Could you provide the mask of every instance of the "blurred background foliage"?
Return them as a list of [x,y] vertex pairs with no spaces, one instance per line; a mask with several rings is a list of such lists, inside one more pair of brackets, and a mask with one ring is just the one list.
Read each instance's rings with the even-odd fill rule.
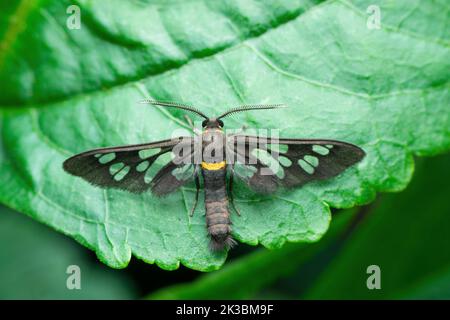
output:
[[[318,298],[369,299],[385,298],[404,299],[450,299],[450,252],[447,247],[450,242],[450,203],[448,199],[450,192],[449,154],[433,158],[417,159],[414,179],[405,191],[395,194],[380,194],[376,202],[368,206],[334,212],[334,219],[330,230],[322,240],[313,244],[288,244],[281,249],[272,251],[241,245],[231,253],[230,261],[221,270],[210,273],[202,273],[182,267],[176,271],[164,271],[155,266],[145,264],[134,259],[128,268],[121,270],[113,270],[99,262],[90,251],[79,246],[72,240],[29,218],[3,207],[0,211],[0,299],[22,298],[29,299],[55,298],[60,299],[104,299],[143,298],[156,299],[175,298],[196,299],[231,298],[314,299]],[[66,290],[66,270],[69,265],[79,265],[81,269],[81,290]],[[368,276],[366,270],[369,265],[378,265],[381,270],[381,290],[368,290],[366,284]]]

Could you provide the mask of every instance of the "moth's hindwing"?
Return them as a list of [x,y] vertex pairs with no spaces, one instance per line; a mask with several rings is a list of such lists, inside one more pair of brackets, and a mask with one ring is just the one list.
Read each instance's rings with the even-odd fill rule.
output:
[[196,168],[195,164],[193,162],[193,155],[189,155],[189,156],[180,162],[175,162],[171,161],[158,172],[154,178],[152,184],[152,192],[158,196],[162,196],[168,194],[172,192],[192,179],[194,175]]
[[[192,138],[188,137],[181,137],[176,139],[160,141],[154,143],[126,146],[97,149],[85,152],[74,156],[65,161],[63,166],[66,171],[73,175],[81,177],[90,183],[97,186],[105,188],[116,188],[125,190],[136,193],[140,193],[152,188],[152,191],[156,190],[155,194],[160,195],[165,194],[174,190],[178,187],[187,182],[192,175],[188,169],[184,164],[182,173],[175,170],[180,170],[180,158],[184,158],[189,159],[189,154],[177,153],[173,152],[175,146],[190,146],[185,150],[191,150]],[[166,174],[175,179],[166,179]],[[171,186],[167,186],[169,182]],[[161,183],[162,187],[158,185]],[[193,165],[189,163],[187,165]]]
[[241,135],[228,137],[227,150],[234,162],[231,166],[237,176],[246,182],[250,188],[257,192],[264,193],[274,192],[280,186],[289,188],[301,186],[311,181],[331,178],[339,174],[349,167],[361,160],[366,155],[362,149],[352,144],[340,141],[330,140],[279,139],[274,139],[263,137]]

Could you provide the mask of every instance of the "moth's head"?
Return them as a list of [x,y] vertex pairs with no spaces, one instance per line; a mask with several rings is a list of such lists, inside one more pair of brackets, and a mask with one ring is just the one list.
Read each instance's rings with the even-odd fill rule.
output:
[[207,118],[209,119],[205,119],[202,123],[202,127],[205,128],[222,128],[224,125],[223,121],[219,119],[215,118]]

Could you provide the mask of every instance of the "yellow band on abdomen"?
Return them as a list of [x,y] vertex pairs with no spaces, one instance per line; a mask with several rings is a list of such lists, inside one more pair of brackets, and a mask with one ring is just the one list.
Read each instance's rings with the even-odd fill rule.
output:
[[224,161],[216,163],[211,163],[203,162],[201,163],[201,167],[206,170],[219,170],[224,168],[226,164],[226,162]]

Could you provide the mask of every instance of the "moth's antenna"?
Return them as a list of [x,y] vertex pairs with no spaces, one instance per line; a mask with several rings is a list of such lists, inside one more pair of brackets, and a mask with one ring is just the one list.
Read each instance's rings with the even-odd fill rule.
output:
[[287,106],[283,104],[261,104],[259,105],[245,105],[230,109],[215,119],[220,119],[234,113],[245,111],[254,110],[272,109],[279,108],[283,108]]
[[140,103],[145,104],[150,104],[168,107],[171,107],[181,109],[195,113],[206,119],[208,119],[208,117],[203,113],[197,109],[193,107],[187,105],[181,104],[174,102],[167,102],[145,99],[146,100],[141,100]]

